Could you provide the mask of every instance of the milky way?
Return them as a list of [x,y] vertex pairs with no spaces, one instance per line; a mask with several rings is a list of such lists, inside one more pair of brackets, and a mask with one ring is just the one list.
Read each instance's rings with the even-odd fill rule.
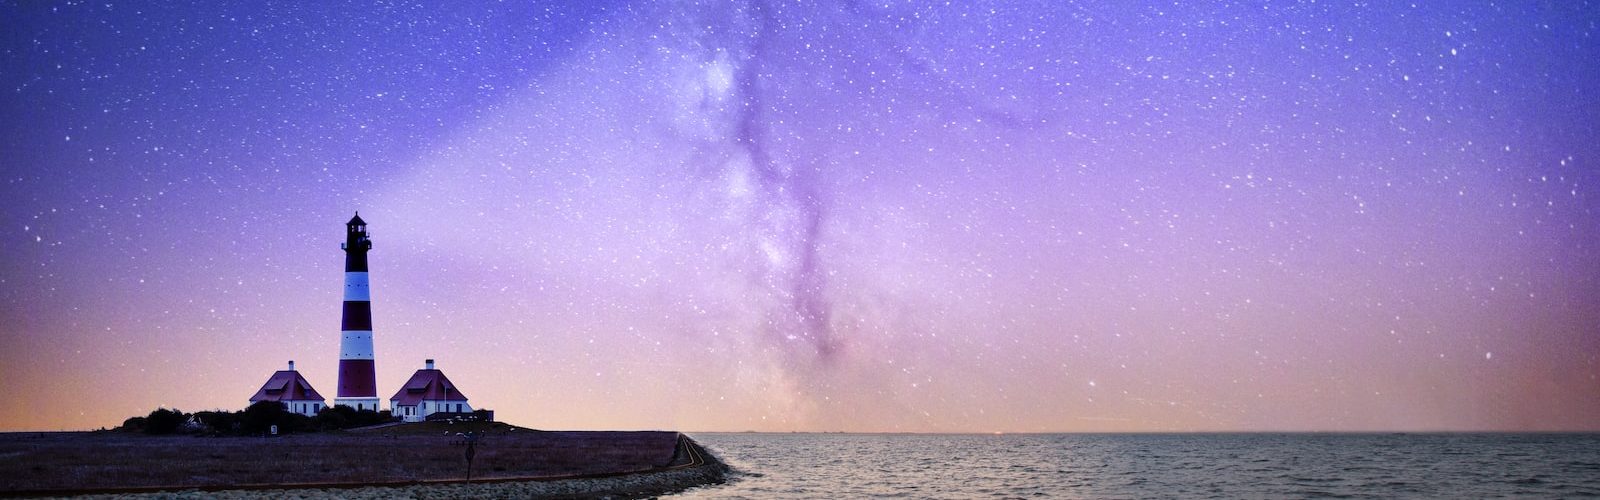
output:
[[801,340],[813,346],[817,355],[825,357],[837,349],[833,336],[818,251],[820,231],[824,218],[824,202],[817,177],[822,174],[820,165],[802,164],[771,151],[768,127],[762,115],[769,105],[764,100],[764,92],[772,92],[777,82],[763,81],[765,74],[777,61],[771,51],[772,38],[780,35],[777,16],[768,5],[758,3],[746,6],[723,5],[704,16],[685,19],[685,25],[709,27],[705,42],[729,42],[711,46],[704,63],[706,90],[702,107],[712,120],[725,121],[727,130],[721,140],[730,144],[723,158],[714,159],[725,166],[729,198],[752,197],[754,202],[750,231],[755,235],[755,247],[764,258],[759,282],[775,294],[779,305],[768,319],[770,334],[785,340]]
[[370,224],[374,342],[380,398],[430,357],[480,406],[518,424],[544,428],[674,428],[692,430],[1000,431],[1586,429],[1600,428],[1600,220],[1596,216],[1597,6],[1334,5],[1321,2],[1159,5],[1041,2],[797,4],[777,2],[482,3],[444,10],[414,5],[29,4],[0,6],[0,131],[0,376],[27,390],[0,404],[0,429],[96,428],[157,407],[236,408],[289,358],[327,395],[338,355],[342,224],[357,209]]

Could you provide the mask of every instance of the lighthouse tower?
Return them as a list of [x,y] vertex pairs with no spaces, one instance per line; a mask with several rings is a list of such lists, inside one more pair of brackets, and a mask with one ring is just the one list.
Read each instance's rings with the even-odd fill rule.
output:
[[366,231],[366,224],[357,214],[347,224],[346,242],[341,245],[346,255],[339,369],[335,405],[345,405],[358,410],[380,410],[376,390],[367,255],[372,246]]

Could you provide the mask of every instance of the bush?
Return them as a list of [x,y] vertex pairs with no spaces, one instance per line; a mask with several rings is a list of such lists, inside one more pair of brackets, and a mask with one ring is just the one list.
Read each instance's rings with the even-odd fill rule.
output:
[[148,415],[145,420],[144,432],[148,434],[162,435],[174,433],[187,420],[189,416],[178,410],[170,410],[163,408],[159,408]]
[[253,404],[244,410],[236,412],[218,411],[203,411],[191,415],[175,410],[160,408],[143,417],[129,417],[115,430],[125,432],[140,432],[156,435],[177,433],[207,433],[215,435],[261,435],[269,433],[272,426],[276,425],[280,434],[287,433],[347,429],[397,421],[390,413],[367,410],[356,410],[347,406],[326,407],[315,418],[289,412],[284,404],[279,402],[262,401]]
[[389,413],[370,410],[359,410],[343,405],[324,408],[315,418],[312,423],[317,430],[335,430],[362,427],[395,421],[398,420]]
[[204,411],[193,414],[204,426],[206,431],[217,434],[232,434],[239,431],[240,423],[240,412],[214,411]]
[[143,432],[147,424],[147,419],[144,417],[130,417],[123,422],[123,424],[115,430],[127,432]]
[[265,401],[253,403],[241,413],[240,420],[240,431],[246,434],[261,434],[268,433],[272,425],[278,425],[280,433],[288,431],[285,425],[289,414],[285,405],[281,402]]
[[371,410],[361,410],[356,412],[355,417],[352,422],[354,427],[361,427],[375,425],[399,420],[388,412],[383,412]]
[[346,406],[341,405],[336,407],[326,408],[319,412],[313,419],[313,426],[319,430],[332,430],[343,429],[351,427],[349,423],[352,417],[353,410]]

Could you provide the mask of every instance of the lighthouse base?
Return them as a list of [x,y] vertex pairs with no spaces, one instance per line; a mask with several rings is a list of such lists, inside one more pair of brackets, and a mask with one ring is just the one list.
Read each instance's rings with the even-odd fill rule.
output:
[[336,398],[334,404],[336,406],[344,405],[357,410],[363,410],[380,411],[379,406],[380,403],[378,398],[373,397],[371,398]]

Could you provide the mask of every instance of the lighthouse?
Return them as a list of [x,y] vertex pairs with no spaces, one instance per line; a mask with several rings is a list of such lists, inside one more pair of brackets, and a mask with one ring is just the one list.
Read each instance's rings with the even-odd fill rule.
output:
[[379,401],[376,390],[367,254],[372,246],[366,231],[366,224],[357,214],[346,223],[346,241],[341,246],[345,253],[345,269],[339,369],[335,405],[344,405],[359,410],[379,411]]

